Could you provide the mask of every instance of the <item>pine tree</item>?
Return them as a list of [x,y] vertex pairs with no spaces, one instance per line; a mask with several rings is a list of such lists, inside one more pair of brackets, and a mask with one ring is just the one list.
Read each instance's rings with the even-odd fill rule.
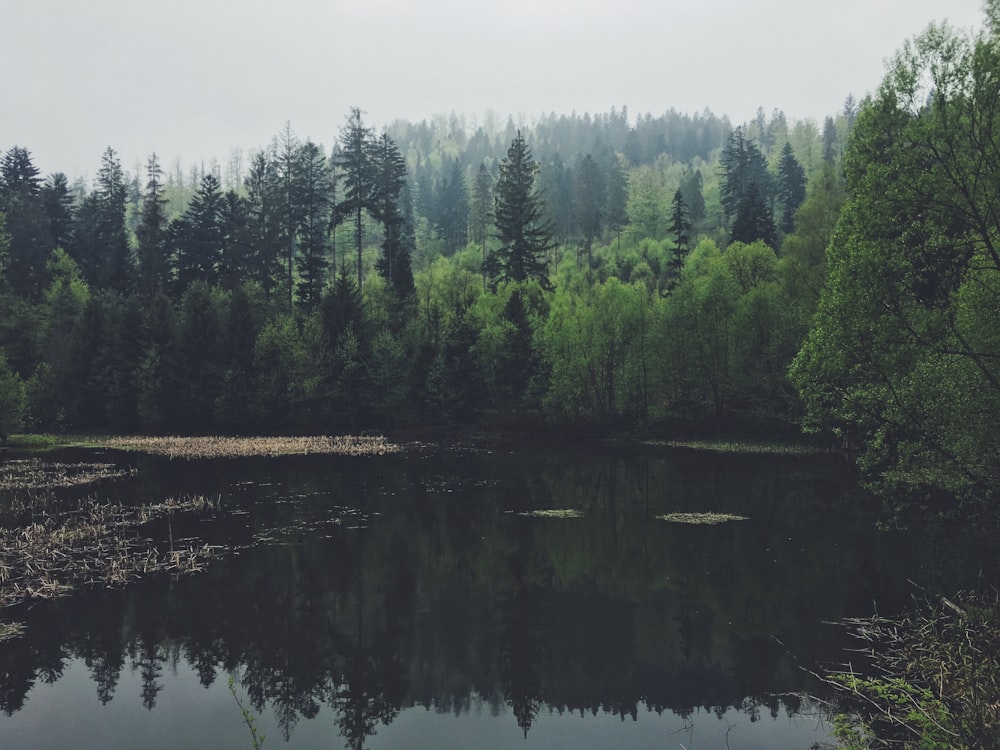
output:
[[794,155],[791,145],[787,141],[783,148],[778,170],[778,177],[777,196],[781,206],[781,218],[779,224],[781,231],[786,234],[791,233],[794,229],[793,217],[795,212],[805,199],[806,195],[806,182],[805,171]]
[[340,135],[340,149],[335,161],[344,185],[343,196],[336,206],[335,223],[350,219],[353,224],[357,267],[358,290],[362,290],[363,276],[362,254],[364,231],[363,219],[365,212],[371,212],[374,188],[373,150],[374,138],[373,131],[363,124],[361,109],[352,108]]
[[323,152],[312,141],[307,141],[302,147],[299,157],[300,175],[299,183],[301,208],[297,230],[298,237],[299,281],[297,287],[299,300],[309,310],[319,303],[328,261],[329,235],[333,189],[333,176]]
[[192,282],[200,280],[213,285],[218,281],[219,267],[224,253],[225,237],[222,221],[223,196],[219,180],[213,173],[208,173],[202,179],[199,187],[182,217],[172,222],[170,230],[171,241],[175,249],[175,279],[178,293],[183,293]]
[[688,212],[682,191],[679,187],[675,192],[672,203],[671,216],[671,221],[669,229],[674,238],[675,248],[669,261],[670,288],[674,286],[679,278],[687,255],[690,250],[690,241],[691,223],[688,217]]
[[772,187],[772,182],[765,157],[757,146],[745,138],[741,128],[737,128],[732,134],[720,157],[722,183],[720,187],[720,199],[727,217],[735,217],[739,208],[745,201],[751,186],[755,186],[757,198],[769,204]]
[[95,227],[95,244],[84,270],[87,277],[101,286],[121,292],[126,291],[133,277],[132,257],[125,226],[127,189],[125,175],[116,152],[109,147],[103,154],[94,192],[96,202]]
[[594,240],[600,236],[603,221],[604,187],[599,168],[591,154],[587,154],[579,164],[577,171],[575,203],[579,229],[583,242],[583,250],[587,260],[588,276],[593,269],[592,247]]
[[387,134],[383,133],[376,143],[372,153],[373,159],[373,186],[370,212],[383,226],[383,236],[382,251],[376,263],[377,270],[388,283],[400,300],[407,298],[415,291],[410,258],[414,244],[412,232],[408,230],[408,224],[402,203],[406,186],[407,170],[405,162],[397,146]]
[[454,158],[448,177],[443,181],[438,196],[437,228],[445,243],[446,253],[450,255],[466,246],[468,239],[469,207],[468,193],[460,162]]
[[493,179],[486,167],[485,163],[481,163],[473,185],[472,202],[470,209],[470,226],[472,233],[472,241],[480,246],[482,254],[483,282],[485,291],[487,282],[486,274],[487,244],[488,231],[492,220],[493,196]]
[[247,234],[245,256],[250,278],[261,285],[270,300],[277,285],[277,277],[280,270],[281,224],[279,207],[280,203],[276,165],[262,150],[253,155],[245,184],[246,190]]
[[165,290],[169,276],[169,260],[167,256],[167,231],[166,200],[163,196],[162,172],[155,152],[149,159],[147,165],[147,184],[140,211],[140,223],[136,230],[137,250],[137,266],[138,288],[143,295],[148,297]]
[[761,240],[772,249],[776,247],[777,241],[777,234],[771,210],[768,204],[758,189],[756,183],[750,183],[737,209],[737,213],[733,223],[732,232],[732,241],[748,244]]
[[519,282],[536,278],[545,289],[552,289],[547,277],[544,255],[554,247],[551,225],[543,219],[542,199],[533,187],[537,166],[523,137],[519,130],[500,166],[500,175],[496,186],[494,219],[499,246],[491,255],[488,261],[494,280]]
[[9,237],[5,270],[7,282],[14,293],[24,296],[37,296],[41,291],[45,276],[45,266],[51,246],[48,236],[48,224],[41,195],[41,183],[38,169],[34,166],[28,149],[15,146],[5,153],[0,163],[0,212],[6,215],[6,230]]

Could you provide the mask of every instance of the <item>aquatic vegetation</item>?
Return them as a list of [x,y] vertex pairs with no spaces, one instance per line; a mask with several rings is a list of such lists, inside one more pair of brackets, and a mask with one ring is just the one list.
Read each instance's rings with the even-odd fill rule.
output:
[[81,586],[96,584],[111,586],[123,585],[144,575],[160,571],[187,573],[203,571],[205,561],[218,554],[218,548],[207,545],[196,546],[189,541],[187,547],[160,551],[150,540],[137,537],[133,531],[142,524],[175,512],[189,512],[207,507],[209,503],[203,496],[182,500],[169,500],[161,503],[132,507],[109,503],[90,502],[66,513],[46,513],[41,519],[22,527],[0,529],[0,608],[31,599],[47,599],[66,594]]
[[17,638],[21,636],[25,631],[25,627],[23,623],[15,622],[0,622],[0,642]]
[[574,509],[540,509],[521,513],[519,514],[523,516],[542,518],[581,518],[585,516],[581,511]]
[[90,463],[86,462],[72,463],[47,462],[37,458],[28,458],[5,461],[0,464],[0,490],[19,490],[77,486],[89,484],[108,479],[115,479],[135,475],[136,469],[123,469],[107,463]]
[[340,436],[294,437],[225,437],[221,436],[189,437],[170,436],[164,437],[133,436],[108,438],[101,441],[104,446],[118,449],[144,452],[168,456],[172,458],[214,458],[319,454],[358,455],[382,455],[400,451],[402,446],[391,443],[383,436],[365,436],[344,435]]
[[714,525],[729,522],[749,520],[748,517],[733,514],[708,512],[697,513],[689,512],[678,512],[660,515],[656,515],[656,519],[674,523],[679,523],[699,525]]
[[803,455],[809,455],[821,453],[821,449],[807,444],[734,441],[722,441],[698,440],[688,441],[666,440],[647,440],[643,444],[655,447],[685,448],[699,451],[732,454]]

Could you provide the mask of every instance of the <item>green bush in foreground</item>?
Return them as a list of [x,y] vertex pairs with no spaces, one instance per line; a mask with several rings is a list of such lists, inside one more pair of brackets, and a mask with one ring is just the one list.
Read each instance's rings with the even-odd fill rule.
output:
[[937,602],[927,601],[899,620],[880,617],[846,622],[851,633],[865,644],[861,651],[870,655],[870,663],[860,670],[851,665],[829,676],[826,681],[837,688],[840,696],[833,726],[841,745],[856,750],[895,748],[990,750],[1000,747],[1000,615],[1000,597],[970,594],[959,598],[959,604],[941,596]]

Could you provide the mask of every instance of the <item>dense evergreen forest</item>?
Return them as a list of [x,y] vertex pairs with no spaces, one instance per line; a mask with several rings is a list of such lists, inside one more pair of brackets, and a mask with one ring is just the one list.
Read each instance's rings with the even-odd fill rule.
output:
[[290,123],[267,147],[220,165],[164,169],[155,155],[130,174],[110,147],[92,184],[39,173],[27,148],[11,144],[0,158],[0,428],[10,430],[225,433],[322,432],[483,424],[568,429],[712,432],[754,424],[772,430],[802,422],[859,453],[877,481],[912,492],[989,495],[996,485],[1000,440],[990,426],[1000,404],[1000,261],[996,247],[1000,60],[994,24],[975,37],[935,26],[900,51],[878,92],[817,124],[787,121],[780,110],[737,126],[711,113],[630,116],[625,109],[597,115],[547,115],[519,129],[512,120],[471,127],[459,116],[391,123],[378,132],[354,109],[326,147],[297,137]]

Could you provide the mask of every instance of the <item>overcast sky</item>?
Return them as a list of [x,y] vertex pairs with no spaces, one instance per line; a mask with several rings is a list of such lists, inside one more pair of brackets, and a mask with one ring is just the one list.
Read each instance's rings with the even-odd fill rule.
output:
[[0,152],[14,145],[28,147],[42,172],[63,171],[71,177],[95,175],[104,148],[114,147],[128,171],[155,150],[167,168],[179,157],[187,165],[215,158],[224,163],[234,148],[255,149],[266,145],[288,120],[297,134],[331,147],[351,105],[363,109],[367,124],[380,128],[398,117],[413,121],[455,111],[473,125],[489,111],[527,123],[540,113],[604,112],[627,105],[630,114],[710,111],[739,123],[752,118],[758,107],[783,110],[791,120],[836,114],[849,93],[859,98],[879,85],[887,58],[931,21],[947,18],[955,27],[980,27],[982,0],[399,0],[4,0],[0,2]]

